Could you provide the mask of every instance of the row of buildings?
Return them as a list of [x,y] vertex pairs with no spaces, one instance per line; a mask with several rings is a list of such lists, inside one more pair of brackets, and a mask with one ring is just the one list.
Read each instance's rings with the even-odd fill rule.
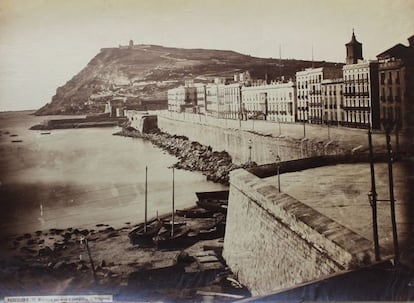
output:
[[381,129],[385,120],[395,122],[399,129],[407,129],[408,125],[413,125],[414,89],[414,36],[408,38],[409,46],[398,44],[378,55],[376,60],[364,60],[362,54],[362,45],[352,32],[351,41],[346,44],[346,64],[330,67],[314,67],[296,72],[296,81],[282,79],[276,82],[253,81],[248,72],[234,75],[234,79],[216,78],[214,82],[205,84],[186,81],[184,85],[168,91],[168,110],[179,112],[195,112],[220,118],[235,119],[260,119],[284,122],[299,122],[317,124],[332,124],[350,127]]

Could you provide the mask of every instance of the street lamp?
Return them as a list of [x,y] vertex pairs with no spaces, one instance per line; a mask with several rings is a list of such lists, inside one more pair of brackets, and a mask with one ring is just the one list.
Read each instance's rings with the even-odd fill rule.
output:
[[305,122],[306,124],[305,116],[305,112],[304,109],[302,113],[304,114],[302,115],[303,121],[303,138],[306,138],[306,131]]
[[276,158],[277,169],[278,185],[278,189],[279,193],[281,192],[280,181],[280,163],[281,159],[279,155],[277,155]]
[[251,155],[252,145],[252,141],[250,138],[248,141],[249,154],[248,163],[252,162],[251,161]]
[[394,186],[392,161],[393,163],[393,155],[391,143],[391,139],[390,134],[396,122],[391,119],[384,119],[381,121],[386,132],[386,143],[387,147],[388,165],[389,185],[390,205],[391,217],[393,237],[395,259],[395,263],[399,263],[399,251],[397,231],[396,220],[395,207]]
[[377,196],[375,178],[374,157],[373,153],[372,136],[371,127],[368,130],[368,138],[369,148],[370,162],[371,184],[371,190],[368,195],[371,207],[372,207],[372,215],[373,233],[374,243],[375,257],[376,261],[380,261],[380,256],[379,243],[378,234],[377,211]]
[[328,117],[328,113],[326,111],[324,115],[325,119],[325,122],[327,126],[328,132],[328,140],[330,140],[330,130]]
[[281,128],[280,117],[278,117],[278,121],[279,131],[279,136],[281,136]]

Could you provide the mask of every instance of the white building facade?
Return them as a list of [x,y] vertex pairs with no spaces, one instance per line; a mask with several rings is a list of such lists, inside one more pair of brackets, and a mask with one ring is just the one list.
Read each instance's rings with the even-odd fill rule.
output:
[[295,122],[296,116],[296,86],[294,82],[290,81],[285,83],[273,83],[265,85],[261,85],[245,87],[242,88],[242,106],[245,117],[253,119],[261,119],[273,121],[288,122]]
[[378,72],[378,63],[374,61],[361,61],[359,63],[346,65],[343,67],[344,89],[344,121],[343,125],[350,127],[361,128],[369,128],[371,127],[375,129],[380,127],[379,122],[379,95]]
[[187,110],[194,111],[197,104],[196,88],[193,86],[180,86],[180,87],[169,89],[167,93],[168,103],[168,111],[182,112]]
[[340,126],[344,119],[343,96],[343,87],[344,83],[342,77],[337,79],[328,79],[322,80],[321,85],[322,92],[323,110],[323,123],[326,124],[336,125]]
[[321,84],[324,79],[333,79],[342,77],[342,69],[339,67],[330,67],[308,68],[303,71],[299,71],[296,73],[297,91],[298,97],[297,108],[298,116],[297,114],[298,121],[307,122],[314,124],[321,124],[324,120],[324,109],[323,105]]

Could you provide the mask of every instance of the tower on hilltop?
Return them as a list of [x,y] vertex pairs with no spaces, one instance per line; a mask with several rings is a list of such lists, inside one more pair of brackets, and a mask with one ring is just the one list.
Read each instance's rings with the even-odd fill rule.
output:
[[362,54],[362,43],[361,43],[357,41],[353,29],[351,41],[349,43],[345,44],[346,48],[346,64],[356,64],[358,61],[363,59]]

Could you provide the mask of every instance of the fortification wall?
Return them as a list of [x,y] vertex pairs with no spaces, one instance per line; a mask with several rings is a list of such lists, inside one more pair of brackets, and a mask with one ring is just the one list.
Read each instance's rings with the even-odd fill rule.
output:
[[[218,151],[225,150],[231,155],[234,163],[240,164],[248,161],[251,155],[251,160],[259,164],[273,163],[276,159],[276,155],[279,155],[282,161],[325,155],[335,155],[344,153],[338,146],[332,144],[320,143],[309,140],[304,141],[260,135],[253,132],[237,129],[225,128],[218,126],[201,123],[185,121],[179,121],[162,116],[158,116],[158,127],[163,131],[168,133],[187,136],[190,140],[199,142],[204,145],[210,145],[213,149]],[[251,151],[248,147],[251,146]]]
[[371,242],[290,196],[286,194],[278,192],[277,188],[249,172],[242,169],[232,171],[230,179],[230,193],[223,255],[227,263],[241,282],[249,288],[253,295],[261,295],[309,281],[315,280],[334,273],[354,268],[372,262],[374,258]]

